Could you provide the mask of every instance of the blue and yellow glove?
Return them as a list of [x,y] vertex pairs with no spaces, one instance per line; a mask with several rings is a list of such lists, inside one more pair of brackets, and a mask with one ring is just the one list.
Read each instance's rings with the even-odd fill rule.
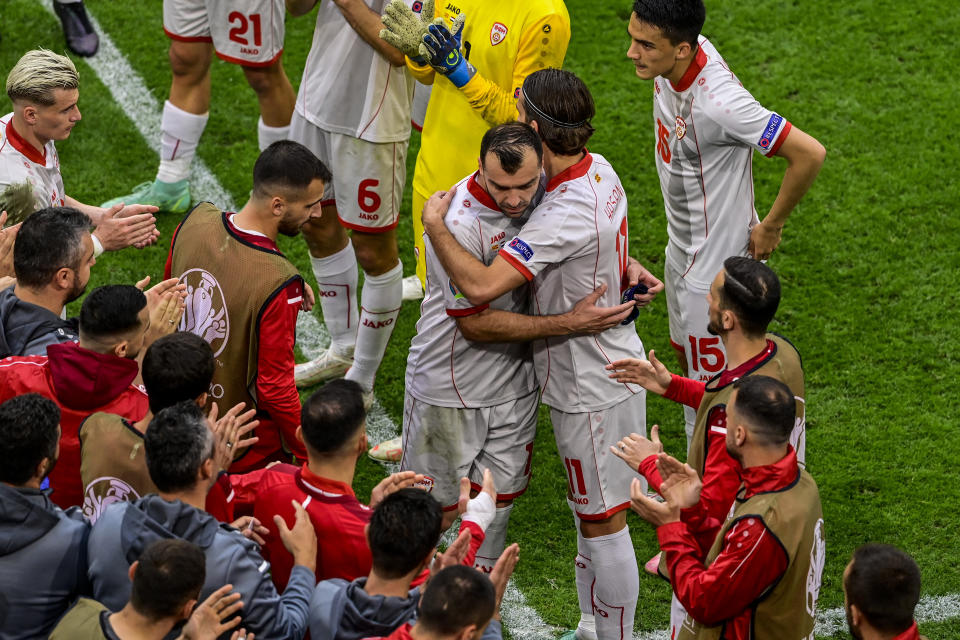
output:
[[420,54],[430,65],[434,70],[445,76],[458,88],[464,87],[477,71],[466,59],[461,52],[462,31],[466,15],[460,14],[453,22],[449,30],[443,25],[435,22],[429,26],[428,32],[422,36],[422,42],[419,47]]

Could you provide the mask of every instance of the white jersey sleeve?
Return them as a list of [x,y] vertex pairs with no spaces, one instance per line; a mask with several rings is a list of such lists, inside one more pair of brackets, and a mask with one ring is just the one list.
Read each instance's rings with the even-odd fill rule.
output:
[[27,182],[32,184],[35,204],[39,208],[64,206],[65,200],[64,186],[60,172],[59,158],[53,140],[46,144],[42,153],[33,147],[17,134],[12,125],[13,113],[0,117],[0,193],[10,184]]

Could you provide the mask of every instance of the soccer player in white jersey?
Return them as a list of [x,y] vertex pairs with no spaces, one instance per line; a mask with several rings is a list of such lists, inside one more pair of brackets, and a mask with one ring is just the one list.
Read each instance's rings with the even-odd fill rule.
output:
[[[727,257],[741,255],[765,261],[780,243],[782,227],[793,209],[812,184],[824,160],[825,151],[821,144],[777,113],[765,108],[744,88],[709,40],[700,34],[705,18],[704,0],[635,0],[628,28],[632,41],[627,53],[641,79],[654,81],[653,120],[656,141],[655,159],[665,205],[669,240],[666,249],[665,278],[671,340],[686,375],[704,382],[725,368],[725,356],[720,338],[708,332],[706,296],[712,280]],[[751,163],[753,152],[786,158],[788,165],[778,194],[761,223],[755,207]],[[696,411],[685,407],[687,442],[692,435]]]
[[[401,470],[414,470],[428,478],[427,486],[445,509],[445,529],[456,516],[460,477],[469,477],[475,491],[481,488],[484,468],[491,470],[498,489],[497,512],[475,561],[478,567],[489,572],[504,549],[507,524],[514,499],[526,490],[529,478],[539,399],[529,340],[551,336],[564,336],[574,332],[598,332],[618,324],[633,306],[629,303],[608,309],[594,306],[602,290],[590,294],[565,314],[548,316],[525,315],[531,306],[528,286],[520,286],[487,303],[475,305],[461,294],[440,263],[428,238],[426,245],[427,291],[407,361]],[[483,264],[490,264],[507,241],[516,235],[543,195],[542,146],[537,133],[528,124],[512,122],[489,129],[481,140],[479,170],[453,187],[446,227],[461,246]]]
[[69,206],[78,209],[89,217],[97,227],[93,233],[95,255],[99,256],[104,250],[116,250],[129,246],[143,247],[155,242],[159,235],[155,226],[154,207],[138,205],[117,206],[107,209],[81,203],[65,193],[55,141],[66,140],[81,119],[79,107],[79,77],[73,62],[68,58],[44,49],[36,49],[23,55],[7,76],[6,91],[14,110],[0,118],[0,194],[25,183],[32,188],[34,210],[49,207]]
[[[521,120],[534,126],[544,143],[544,171],[548,180],[543,200],[520,230],[487,266],[470,256],[447,230],[434,204],[444,199],[435,195],[424,212],[425,228],[440,261],[461,292],[475,305],[484,304],[531,281],[533,314],[547,316],[568,310],[585,294],[603,285],[597,304],[616,305],[633,278],[629,278],[627,199],[616,172],[602,156],[589,153],[583,148],[593,131],[594,102],[583,82],[570,72],[547,68],[527,76],[517,104]],[[643,359],[643,348],[632,322],[594,335],[571,335],[534,341],[534,363],[544,403],[550,406],[555,438],[568,475],[568,500],[579,524],[576,575],[581,618],[576,635],[582,639],[596,637],[606,640],[631,637],[638,594],[638,571],[626,521],[631,475],[617,466],[607,447],[632,429],[645,429],[645,394],[640,387],[616,383],[606,376],[604,366],[628,353]],[[662,288],[662,283],[644,270],[641,279],[649,290],[644,302]]]
[[257,96],[260,113],[257,129],[259,147],[262,151],[275,141],[287,139],[295,95],[281,62],[284,39],[284,0],[163,0],[163,28],[170,40],[169,57],[172,81],[168,100],[164,104],[161,123],[161,157],[156,179],[136,186],[132,193],[109,201],[103,207],[118,202],[134,202],[158,206],[161,211],[182,214],[189,210],[192,202],[189,186],[190,168],[208,119],[211,96],[210,68],[213,54],[225,61],[241,66],[246,80]]
[[[371,402],[374,381],[402,303],[402,267],[397,250],[396,229],[405,176],[407,147],[411,128],[411,107],[414,81],[406,70],[403,53],[378,37],[387,0],[334,0],[320,5],[312,46],[308,56],[291,126],[291,138],[310,148],[333,172],[333,183],[326,186],[321,217],[304,226],[324,320],[331,337],[330,347],[314,360],[297,366],[296,381],[301,388],[344,375],[362,385],[367,403]],[[317,0],[288,0],[288,7],[295,16],[310,10]],[[358,262],[365,275],[362,295],[357,306]],[[417,12],[427,3],[405,0]]]

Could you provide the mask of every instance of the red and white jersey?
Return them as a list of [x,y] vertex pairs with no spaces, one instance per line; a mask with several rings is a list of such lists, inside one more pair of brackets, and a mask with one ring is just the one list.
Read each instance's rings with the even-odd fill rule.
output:
[[685,279],[701,286],[709,286],[727,257],[747,254],[750,229],[759,221],[754,202],[751,156],[756,151],[772,157],[790,132],[791,124],[782,116],[763,107],[742,85],[710,42],[701,35],[695,59],[677,86],[660,75],[654,82],[655,158],[665,205],[669,239],[665,258]]
[[[363,40],[349,24],[334,2],[321,2],[312,44],[306,63],[295,108],[307,121],[324,130],[347,135],[375,143],[404,142],[409,139],[414,82],[404,66],[395,67]],[[388,0],[366,0],[366,5],[380,16]],[[420,7],[423,3],[406,0],[407,5]]]
[[[427,273],[426,293],[407,360],[406,387],[411,396],[430,405],[459,408],[479,408],[497,405],[526,396],[537,388],[529,343],[478,343],[468,341],[458,329],[456,318],[479,313],[488,308],[524,313],[529,311],[529,293],[526,285],[506,293],[488,304],[475,306],[458,290],[443,268],[429,240],[425,237]],[[505,243],[521,229],[524,218],[511,218],[502,213],[494,200],[476,180],[476,174],[459,183],[446,218],[447,227],[462,247],[489,266]]]
[[[627,198],[619,178],[609,163],[601,155],[585,153],[583,159],[548,182],[544,198],[517,235],[499,253],[532,283],[535,315],[563,314],[603,283],[608,289],[597,303],[600,307],[619,305],[628,256]],[[543,403],[570,414],[609,408],[640,391],[640,387],[614,382],[603,367],[622,358],[644,358],[644,349],[632,323],[615,327],[597,335],[551,338],[534,341],[534,363],[543,394]]]
[[48,141],[41,153],[15,131],[12,124],[13,112],[0,119],[0,192],[11,184],[28,182],[32,185],[37,207],[65,206],[65,196],[58,155],[53,141]]

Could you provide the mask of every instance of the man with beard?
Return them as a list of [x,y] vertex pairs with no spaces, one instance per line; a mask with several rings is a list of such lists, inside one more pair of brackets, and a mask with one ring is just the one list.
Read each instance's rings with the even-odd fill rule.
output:
[[148,297],[133,285],[110,285],[93,290],[84,301],[79,320],[79,343],[71,342],[49,345],[46,356],[13,357],[0,362],[0,402],[24,393],[38,393],[56,402],[61,410],[60,463],[50,476],[50,486],[54,489],[53,500],[63,508],[82,503],[80,460],[79,425],[89,416],[98,411],[113,413],[132,421],[139,421],[148,410],[147,394],[132,384],[140,372],[136,357],[164,330],[170,331],[174,325],[161,319],[165,316],[148,305]]
[[844,605],[850,634],[856,640],[926,640],[919,632],[913,615],[920,597],[921,583],[920,571],[916,563],[908,554],[890,545],[872,543],[858,547],[843,574]]
[[238,472],[262,468],[273,460],[289,459],[283,448],[305,461],[307,452],[295,433],[300,424],[300,400],[294,381],[294,347],[297,313],[313,307],[313,295],[294,266],[277,248],[278,235],[296,236],[307,221],[320,216],[325,186],[331,179],[330,171],[307,147],[292,141],[277,141],[262,152],[254,165],[252,195],[239,213],[223,212],[211,203],[201,203],[185,216],[174,235],[166,267],[166,276],[178,277],[187,287],[186,310],[179,328],[203,337],[213,349],[216,364],[209,397],[221,407],[232,407],[241,402],[258,411],[257,444],[236,457],[230,471]]
[[[704,557],[730,509],[741,483],[741,470],[737,461],[728,454],[724,443],[727,433],[727,406],[736,381],[746,376],[767,375],[786,383],[792,391],[795,403],[795,423],[789,439],[802,466],[804,458],[805,426],[804,379],[800,355],[788,340],[766,332],[780,301],[780,283],[775,273],[766,265],[747,257],[729,257],[714,279],[707,297],[710,333],[720,337],[727,352],[726,368],[706,383],[670,374],[651,350],[648,360],[625,359],[609,364],[613,379],[640,384],[649,390],[698,410],[687,461],[703,480],[699,511],[683,514],[684,520],[698,532]],[[623,439],[611,451],[645,477],[652,489],[659,490],[662,480],[656,466],[657,454],[663,450],[654,425],[649,439],[635,433]],[[671,617],[671,626],[675,631],[683,618],[683,611],[675,597]],[[660,561],[660,573],[666,577],[666,566]],[[653,571],[657,563],[651,560],[649,570]]]
[[87,578],[86,548],[89,526],[77,508],[65,512],[58,508],[39,487],[57,462],[60,413],[55,403],[36,394],[25,394],[6,401],[0,407],[0,538],[4,541],[0,551],[0,591],[3,595],[3,606],[0,612],[0,637],[4,640],[47,637],[57,621],[79,595],[90,595],[91,591]]
[[728,404],[725,448],[740,467],[742,482],[734,508],[704,554],[700,534],[682,514],[704,509],[699,502],[701,484],[697,471],[667,455],[659,453],[657,463],[665,479],[661,487],[665,503],[647,497],[638,478],[631,485],[631,507],[655,527],[675,595],[687,612],[679,626],[671,631],[671,638],[686,640],[812,637],[825,556],[824,524],[818,488],[812,477],[801,468],[789,439],[794,426],[795,401],[793,392],[783,383],[766,375],[750,375],[733,382]]

